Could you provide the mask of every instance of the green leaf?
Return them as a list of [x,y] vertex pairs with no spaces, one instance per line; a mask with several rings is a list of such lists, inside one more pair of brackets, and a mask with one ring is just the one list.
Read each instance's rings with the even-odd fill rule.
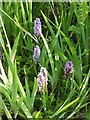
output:
[[10,119],[11,118],[12,120],[12,116],[11,116],[10,112],[7,108],[4,102],[1,97],[0,95],[0,103],[2,103],[2,107],[5,112],[8,119]]
[[37,86],[38,88],[37,84],[37,80],[38,79],[34,78],[34,83],[33,90],[31,95],[30,106],[31,111],[33,108],[35,98],[37,91]]
[[14,59],[16,54],[18,43],[18,42],[20,38],[20,31],[17,37],[14,42],[13,49],[12,47],[11,55],[10,55],[12,63],[14,62]]
[[55,34],[51,26],[43,12],[41,10],[41,14],[43,15],[43,19],[44,18],[47,25],[52,35],[53,39],[55,38]]
[[61,108],[56,111],[51,117],[52,118],[56,116],[67,109],[68,108],[80,99],[78,98],[69,103],[61,109]]
[[[0,61],[0,72],[1,70],[0,78],[2,79],[4,84],[7,84],[8,82],[8,80],[3,67],[2,64],[1,59]],[[2,74],[2,75],[1,76],[1,74]]]
[[17,98],[17,86],[18,88],[17,83],[17,72],[16,68],[17,70],[16,66],[16,62],[15,60],[14,73],[13,78],[12,91],[12,107],[14,111],[15,116],[16,116],[17,110],[17,100],[16,102]]
[[6,32],[3,21],[2,22],[2,17],[0,15],[1,24],[3,28],[4,33],[7,41],[8,49],[9,47],[9,52],[11,52],[11,48],[10,45]]
[[4,14],[13,22],[14,22],[15,25],[22,31],[26,33],[26,35],[30,36],[30,37],[38,43],[37,39],[34,38],[31,34],[32,33],[27,32],[24,28],[23,29],[15,16],[16,21],[12,19],[9,15],[0,8],[0,11]]
[[31,114],[24,103],[22,101],[21,107],[26,116],[26,118],[32,118],[32,115]]

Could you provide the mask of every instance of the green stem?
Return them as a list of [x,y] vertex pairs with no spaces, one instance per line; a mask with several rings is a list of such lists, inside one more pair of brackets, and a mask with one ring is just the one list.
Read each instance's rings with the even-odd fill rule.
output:
[[45,113],[46,111],[46,101],[45,96],[45,92],[43,90],[43,106]]
[[[42,33],[41,32],[41,37],[45,45],[46,49],[48,53],[48,56],[49,58],[52,71],[52,75],[54,79],[54,63],[53,58],[51,53],[47,42]],[[53,78],[51,84],[52,82],[52,89],[54,87],[54,83],[53,80],[54,82]]]

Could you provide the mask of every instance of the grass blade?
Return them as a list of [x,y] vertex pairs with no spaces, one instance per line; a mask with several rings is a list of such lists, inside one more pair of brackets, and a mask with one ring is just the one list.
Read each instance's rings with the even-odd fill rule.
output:
[[9,52],[11,52],[11,48],[10,45],[6,32],[3,21],[2,22],[1,14],[0,16],[1,24],[6,38],[8,47],[9,48]]
[[52,118],[56,116],[68,108],[80,99],[78,98],[74,100],[65,106],[61,109],[59,109],[50,117]]
[[8,119],[10,119],[11,118],[12,120],[12,116],[11,116],[10,112],[7,108],[4,102],[1,97],[0,95],[0,103],[2,103],[3,109],[5,112]]
[[16,39],[15,40],[11,53],[10,57],[11,55],[11,60],[13,64],[16,53],[18,44],[18,42],[20,38],[20,31]]
[[35,98],[37,91],[37,80],[38,79],[34,78],[34,83],[33,90],[31,95],[30,106],[31,111],[33,108]]
[[8,80],[4,71],[4,69],[2,65],[1,60],[0,61],[0,69],[2,76],[4,79],[2,79],[5,85],[6,84],[8,83]]

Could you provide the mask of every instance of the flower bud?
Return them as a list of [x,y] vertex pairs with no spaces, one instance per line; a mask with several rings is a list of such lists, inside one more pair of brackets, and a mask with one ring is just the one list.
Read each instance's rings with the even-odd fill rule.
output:
[[48,82],[47,72],[46,68],[42,67],[39,74],[38,75],[38,79],[37,77],[38,83],[38,87],[39,91],[43,91],[44,92],[47,88],[47,80]]
[[34,20],[34,33],[36,36],[40,36],[41,34],[41,23],[39,18],[36,18],[35,22]]
[[35,62],[39,61],[40,55],[40,49],[38,45],[37,44],[34,48],[34,53],[33,58],[34,62]]
[[72,61],[67,61],[69,62],[66,62],[64,70],[64,73],[66,78],[72,74],[73,70],[73,65]]

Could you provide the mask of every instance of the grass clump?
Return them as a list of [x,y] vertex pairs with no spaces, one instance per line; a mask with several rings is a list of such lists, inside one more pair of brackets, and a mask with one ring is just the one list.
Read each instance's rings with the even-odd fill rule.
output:
[[24,2],[10,2],[6,3],[1,3],[0,12],[0,47],[2,48],[2,52],[0,51],[2,55],[2,59],[0,59],[0,89],[1,93],[0,100],[0,111],[2,119],[11,118],[23,119],[26,118],[60,118],[64,119],[81,118],[89,118],[90,92],[90,68],[89,70],[90,64],[90,60],[89,62],[90,56],[90,38],[89,34],[90,24],[89,22],[90,18],[89,14],[90,10],[90,4],[87,2],[79,3],[69,2],[71,3],[59,2],[58,4],[53,2],[42,3]]

